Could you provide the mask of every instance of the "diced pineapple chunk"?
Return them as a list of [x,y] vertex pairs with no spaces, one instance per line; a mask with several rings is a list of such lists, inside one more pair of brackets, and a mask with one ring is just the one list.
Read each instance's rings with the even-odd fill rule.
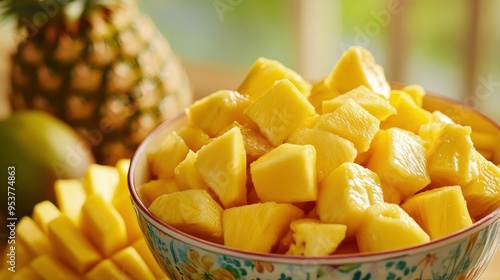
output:
[[162,195],[155,200],[149,208],[152,214],[167,224],[172,226],[186,233],[200,238],[218,243],[222,243],[222,228],[221,224],[222,210],[221,206],[203,189],[191,189]]
[[324,113],[323,105],[322,105],[324,101],[331,100],[339,96],[340,94],[338,91],[331,89],[326,86],[324,78],[318,82],[314,84],[313,85],[312,87],[310,96],[308,97],[308,101],[313,105],[317,113],[320,114]]
[[344,51],[344,52],[326,79],[325,82],[328,87],[337,90],[341,93],[345,93],[361,85],[363,85],[380,95],[389,99],[390,87],[386,79],[383,68],[379,65],[377,65],[373,56],[368,50],[358,46],[353,46]]
[[269,151],[274,148],[272,144],[263,136],[257,128],[251,128],[240,124],[236,122],[227,128],[225,132],[230,129],[236,126],[239,127],[242,134],[245,146],[245,150],[247,155],[247,162],[251,162],[258,158]]
[[37,223],[40,228],[46,233],[48,232],[48,223],[61,214],[60,210],[50,201],[46,200],[36,204],[33,209],[33,212],[32,216],[33,220]]
[[300,209],[288,203],[279,204],[275,202],[266,202],[249,205],[235,207],[224,210],[222,219],[224,236],[224,245],[233,248],[255,252],[270,253],[271,250],[286,233],[289,229],[290,222],[301,217],[305,213]]
[[131,279],[122,272],[120,268],[116,265],[109,259],[105,259],[98,264],[94,267],[85,275],[85,279],[92,280],[112,279],[115,280],[126,280]]
[[326,223],[339,224],[343,224],[347,226],[346,233],[347,236],[353,236],[358,226],[363,219],[365,210],[372,205],[385,202],[379,178],[374,172],[366,168],[355,163],[344,163],[323,180],[320,185],[317,203],[317,212],[321,221]]
[[194,165],[205,183],[209,188],[217,197],[224,208],[246,204],[246,155],[243,138],[239,127],[234,127],[222,135],[214,139],[208,144],[198,151],[198,156]]
[[403,87],[402,90],[409,94],[417,106],[422,107],[423,105],[423,99],[426,93],[424,88],[422,86],[416,85],[410,85]]
[[153,180],[143,184],[139,189],[139,193],[142,201],[147,208],[154,200],[158,197],[163,194],[167,194],[175,192],[181,190],[177,183],[172,179],[156,179],[158,180]]
[[465,185],[473,179],[478,176],[478,170],[477,163],[474,159],[474,147],[470,136],[471,128],[458,125],[452,125],[446,124],[441,129],[439,134],[430,146],[427,159],[427,169],[433,186]]
[[191,150],[187,154],[186,158],[175,167],[175,181],[177,185],[179,190],[196,189],[202,189],[207,188],[202,178],[199,173],[196,169],[194,165],[198,156],[199,155]]
[[137,279],[152,280],[156,278],[145,262],[138,253],[132,246],[128,246],[114,254],[110,259],[114,262],[122,273],[127,276],[127,279]]
[[495,209],[500,207],[500,167],[485,159],[483,156],[476,152],[475,155],[478,166],[478,176],[470,182],[462,187],[462,192],[465,198],[470,215],[475,219],[479,219],[485,216]]
[[329,174],[338,167],[345,162],[353,162],[356,157],[357,151],[351,142],[333,133],[316,128],[304,128],[296,131],[290,135],[288,142],[293,144],[306,145],[306,144],[313,145],[316,151],[316,159],[317,181],[320,182]]
[[187,125],[181,128],[178,132],[179,136],[184,140],[189,149],[195,152],[196,152],[203,146],[207,144],[210,140],[210,136],[203,131],[202,129],[195,127]]
[[58,206],[62,213],[69,217],[77,226],[79,222],[79,217],[81,208],[86,198],[86,194],[81,181],[76,179],[60,179],[55,181],[54,185],[56,200]]
[[53,251],[53,249],[47,235],[37,224],[34,220],[27,216],[23,216],[16,226],[17,236],[26,246],[30,251],[37,255],[46,254],[51,254]]
[[36,272],[39,275],[44,279],[52,279],[77,280],[81,280],[80,276],[68,267],[52,256],[48,255],[40,255],[30,263],[31,266]]
[[467,208],[467,204],[462,194],[460,186],[447,186],[419,193],[407,199],[401,206],[421,227],[430,237],[433,240],[442,237],[460,230],[472,225],[472,221]]
[[412,195],[425,187],[431,182],[427,172],[426,151],[421,139],[410,132],[396,128],[380,131],[377,136],[372,145],[373,152],[367,165],[368,168],[377,173],[381,181],[384,194],[385,201],[398,204],[405,198]]
[[383,203],[379,203],[373,205],[366,209],[366,213],[363,220],[360,224],[356,236],[357,243],[361,252],[376,252],[400,249],[418,245],[431,241],[428,235],[398,204]]
[[373,116],[366,110],[351,99],[349,99],[333,112],[321,115],[316,125],[320,129],[326,130],[338,135],[352,142],[359,153],[366,152],[370,147],[371,142],[378,131],[380,122],[378,119]]
[[431,113],[432,117],[432,121],[428,123],[421,125],[419,129],[418,134],[421,138],[427,142],[426,146],[430,147],[430,144],[434,142],[441,132],[443,127],[448,124],[452,125],[455,124],[450,118],[439,111],[435,111]]
[[245,112],[257,125],[264,136],[276,147],[280,144],[296,129],[310,125],[315,119],[316,113],[314,108],[292,83],[288,79],[278,81],[269,92],[249,106]]
[[421,125],[428,123],[432,121],[432,117],[431,113],[422,108],[418,106],[409,94],[403,91],[399,90],[391,91],[390,101],[391,105],[395,107],[397,112],[396,114],[389,117],[379,125],[383,129],[394,127],[398,127],[412,132],[416,134],[418,133]]
[[326,256],[331,254],[334,252],[345,237],[346,231],[346,226],[342,224],[330,224],[322,223],[318,220],[308,219],[297,219],[290,224],[290,227],[293,232],[293,241],[286,255],[305,256]]
[[96,195],[90,195],[82,207],[80,225],[82,231],[86,236],[98,249],[104,256],[108,257],[120,249],[126,246],[128,239],[124,220],[116,210],[100,196]]
[[96,194],[100,195],[108,202],[112,202],[114,197],[120,180],[118,172],[116,168],[112,166],[108,166],[97,164],[91,164],[86,171],[83,183],[84,190],[85,190],[87,195]]
[[313,145],[300,145],[285,143],[272,150],[255,161],[251,163],[250,168],[253,183],[258,196],[264,202],[270,201],[291,203],[296,202],[315,201],[317,197],[316,151]]
[[389,116],[396,114],[396,109],[390,104],[389,100],[374,92],[365,86],[362,85],[336,97],[330,100],[325,100],[322,104],[322,109],[323,113],[333,112],[348,100],[351,99],[361,106],[380,121],[386,120]]
[[244,80],[238,89],[238,92],[249,96],[254,100],[258,99],[269,91],[278,80],[287,79],[305,96],[309,96],[311,88],[311,85],[298,74],[285,66],[278,61],[264,58],[261,57],[256,60],[247,74]]
[[171,132],[165,139],[157,150],[149,154],[148,155],[149,164],[152,175],[158,178],[163,179],[173,179],[175,176],[175,167],[185,158],[189,151],[188,147],[184,141],[176,132]]
[[[49,231],[49,238],[54,250],[62,260],[78,273],[83,274],[100,261],[102,257],[95,248],[75,226],[67,216],[61,215],[49,223],[48,227]],[[64,279],[62,278],[50,278],[53,279]]]
[[189,124],[190,125],[201,129],[211,137],[217,136],[221,130],[235,121],[243,124],[250,123],[250,121],[244,113],[245,109],[251,104],[250,98],[235,91],[222,90],[211,94],[193,103],[186,111]]

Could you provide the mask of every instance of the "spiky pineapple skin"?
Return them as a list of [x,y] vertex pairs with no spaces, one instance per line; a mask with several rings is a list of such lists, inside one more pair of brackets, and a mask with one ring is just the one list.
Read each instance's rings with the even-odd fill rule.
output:
[[117,159],[130,156],[147,134],[161,122],[179,113],[192,102],[192,93],[188,78],[165,38],[161,34],[148,16],[140,12],[135,3],[124,3],[120,5],[100,7],[82,15],[78,20],[64,21],[56,17],[36,30],[31,30],[25,40],[21,42],[12,57],[11,86],[11,102],[13,110],[30,109],[38,109],[52,113],[69,124],[81,133],[93,150],[99,163],[114,164]]

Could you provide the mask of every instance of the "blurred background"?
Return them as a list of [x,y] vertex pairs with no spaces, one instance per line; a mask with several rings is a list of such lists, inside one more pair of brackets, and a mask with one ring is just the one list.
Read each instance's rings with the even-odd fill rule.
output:
[[[370,50],[385,69],[388,80],[421,85],[428,90],[462,100],[500,121],[500,112],[497,108],[500,101],[500,22],[496,13],[500,10],[500,0],[471,1],[467,0],[446,1],[378,0],[372,1],[330,0],[250,0],[140,0],[139,5],[154,21],[184,65],[198,98],[221,88],[236,88],[254,60],[260,56],[275,59],[297,71],[311,81],[318,80],[328,73],[344,49],[351,45],[360,45]],[[14,46],[4,39],[0,51],[1,56],[6,56],[6,49]],[[0,30],[8,38],[9,24],[4,23]],[[1,74],[0,83],[6,89],[8,81]],[[8,105],[2,101],[3,113]]]
[[152,17],[169,40],[173,49],[182,59],[198,95],[204,95],[221,88],[235,88],[254,60],[260,56],[276,59],[295,70],[310,80],[318,80],[328,73],[344,49],[351,45],[360,45],[370,50],[385,69],[388,80],[421,85],[428,90],[462,100],[479,109],[495,119],[500,121],[500,51],[500,21],[498,17],[500,1],[496,0],[471,1],[467,0],[445,1],[419,0],[377,0],[373,1],[345,0],[280,0],[276,1],[256,0],[141,0],[140,5]]

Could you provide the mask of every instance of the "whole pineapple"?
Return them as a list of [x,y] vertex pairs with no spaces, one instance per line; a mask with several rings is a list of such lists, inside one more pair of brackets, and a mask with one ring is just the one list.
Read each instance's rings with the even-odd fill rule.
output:
[[0,0],[5,14],[15,16],[19,29],[25,35],[12,57],[11,83],[12,87],[11,102],[14,110],[29,108],[47,111],[61,118],[82,133],[92,147],[99,163],[114,164],[117,159],[130,156],[141,141],[160,122],[181,112],[192,100],[192,93],[186,76],[181,66],[174,56],[167,42],[147,16],[141,13],[134,0]]

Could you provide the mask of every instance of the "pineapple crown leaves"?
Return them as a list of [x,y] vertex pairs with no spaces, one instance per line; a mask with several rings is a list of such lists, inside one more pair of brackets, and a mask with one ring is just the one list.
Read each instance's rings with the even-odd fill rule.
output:
[[39,25],[43,25],[50,21],[51,22],[62,20],[76,20],[96,9],[109,8],[115,6],[133,2],[133,0],[0,0],[0,17],[4,20],[9,17],[13,17],[17,20],[18,26],[22,27],[30,24]]

